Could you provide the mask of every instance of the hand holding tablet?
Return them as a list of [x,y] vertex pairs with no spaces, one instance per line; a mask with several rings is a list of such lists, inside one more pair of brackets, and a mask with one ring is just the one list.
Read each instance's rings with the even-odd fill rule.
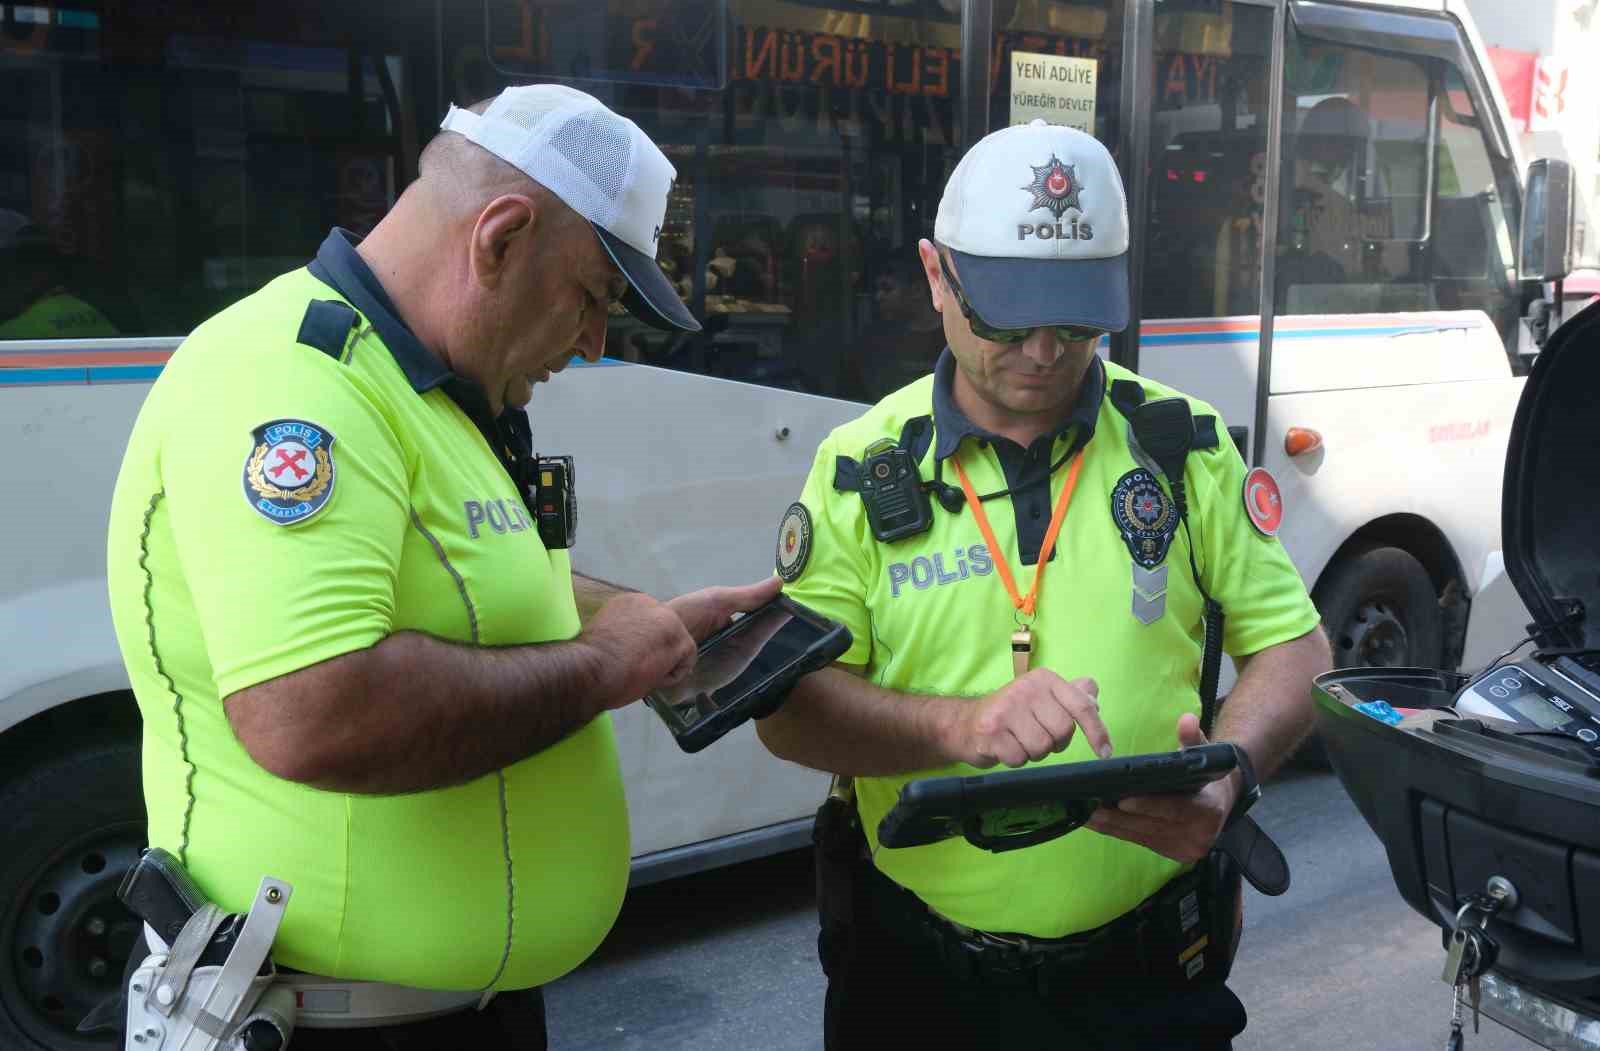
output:
[[644,699],[669,728],[684,752],[697,752],[749,719],[764,717],[777,709],[799,678],[832,662],[849,649],[852,639],[847,629],[781,594],[766,605],[739,618],[699,646],[697,663],[685,681],[652,692]]
[[983,849],[999,852],[1042,843],[1080,827],[1099,806],[1110,806],[1127,796],[1193,792],[1231,772],[1238,764],[1232,743],[1209,743],[1175,751],[1043,766],[968,777],[953,776],[922,779],[903,785],[896,804],[878,825],[879,844],[889,848],[918,846],[961,835]]

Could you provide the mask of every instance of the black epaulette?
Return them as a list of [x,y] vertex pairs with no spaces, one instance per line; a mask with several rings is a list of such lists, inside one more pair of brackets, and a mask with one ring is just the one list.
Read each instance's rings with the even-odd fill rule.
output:
[[836,459],[836,470],[833,484],[836,490],[843,492],[860,492],[860,465],[857,460],[840,454]]
[[[1145,400],[1145,391],[1142,385],[1133,380],[1119,379],[1113,381],[1110,386],[1109,397],[1118,411],[1130,421]],[[1217,417],[1209,415],[1192,415],[1194,437],[1190,448],[1196,450],[1208,450],[1218,448]]]
[[[932,443],[933,435],[932,417],[928,415],[910,418],[903,425],[898,444],[909,452],[913,460],[920,463]],[[861,491],[860,478],[861,465],[857,460],[840,454],[836,459],[835,475],[833,483],[835,490],[843,492],[857,492]]]
[[[1217,420],[1214,415],[1195,416],[1191,408],[1189,416],[1192,432],[1187,448],[1179,449],[1173,439],[1182,437],[1181,425],[1171,427],[1163,414],[1152,419],[1141,411],[1147,401],[1143,385],[1131,380],[1120,379],[1112,382],[1108,396],[1116,409],[1131,423],[1130,442],[1139,446],[1167,477],[1179,517],[1187,529],[1183,464],[1191,450],[1218,448]],[[1192,533],[1189,554],[1193,580],[1203,600],[1204,641],[1200,672],[1199,693],[1202,731],[1211,734],[1219,702],[1217,698],[1225,623],[1224,608],[1206,592],[1195,558]],[[1160,459],[1162,446],[1167,449],[1169,463]],[[1175,398],[1151,403],[1152,410]],[[1148,424],[1149,433],[1140,434]]]
[[337,361],[342,360],[345,347],[351,331],[359,322],[359,316],[354,308],[341,301],[314,301],[308,304],[296,338],[298,343],[317,349]]

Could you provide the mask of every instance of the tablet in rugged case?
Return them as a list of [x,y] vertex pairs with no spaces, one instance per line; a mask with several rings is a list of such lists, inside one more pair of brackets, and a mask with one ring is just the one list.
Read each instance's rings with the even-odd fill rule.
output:
[[743,616],[701,644],[695,668],[685,682],[648,694],[645,702],[662,718],[685,753],[699,751],[748,719],[761,718],[776,711],[799,678],[828,665],[849,649],[853,639],[848,629],[782,594],[766,605]]
[[903,785],[896,804],[877,826],[880,845],[895,848],[923,845],[962,835],[976,846],[996,852],[1043,843],[1079,827],[1097,808],[1133,795],[1192,792],[1232,771],[1238,763],[1233,744],[1223,742],[1168,752],[1027,768],[981,775],[928,778]]

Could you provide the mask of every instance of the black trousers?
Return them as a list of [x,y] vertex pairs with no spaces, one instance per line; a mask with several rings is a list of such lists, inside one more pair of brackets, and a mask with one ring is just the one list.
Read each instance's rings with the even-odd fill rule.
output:
[[[541,987],[498,993],[481,1012],[471,1007],[454,1013],[407,1024],[356,1029],[295,1029],[288,1051],[455,1051],[546,1051],[548,1045],[544,999]],[[143,934],[136,939],[122,985],[124,995],[134,971],[149,953]],[[124,1005],[117,1026],[120,1039],[124,1039],[126,1009]]]
[[1142,989],[1125,982],[1110,983],[1089,977],[1046,992],[1025,985],[956,976],[922,946],[910,943],[898,928],[882,924],[881,897],[865,891],[857,900],[852,935],[845,944],[825,930],[818,947],[828,982],[823,1026],[827,1051],[883,1048],[886,1034],[892,1034],[896,1045],[909,1046],[918,1041],[934,1047],[987,1046],[1097,1051],[1227,1051],[1247,1023],[1243,1005],[1220,979],[1177,991]]

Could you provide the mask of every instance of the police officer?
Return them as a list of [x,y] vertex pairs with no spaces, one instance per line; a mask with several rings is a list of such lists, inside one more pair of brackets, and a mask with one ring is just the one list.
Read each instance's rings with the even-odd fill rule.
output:
[[653,261],[674,169],[634,124],[568,87],[511,87],[486,104],[451,112],[420,158],[420,175],[364,241],[336,228],[307,267],[286,274],[201,325],[176,352],[142,408],[116,486],[109,536],[109,581],[116,630],[144,722],[144,781],[151,843],[177,856],[204,893],[227,911],[242,912],[265,874],[294,886],[272,956],[281,968],[364,984],[326,1012],[367,1004],[356,1030],[310,1029],[305,1004],[294,1048],[544,1047],[541,985],[575,967],[597,946],[617,915],[630,868],[627,815],[609,711],[680,678],[694,662],[696,640],[775,594],[778,582],[697,592],[665,603],[577,577],[526,488],[539,485],[524,403],[575,355],[598,359],[613,301],[660,328],[698,328]]
[[9,209],[0,209],[0,340],[25,339],[81,339],[115,337],[122,334],[101,310],[68,288],[69,263],[51,243],[46,233],[21,214]]
[[[1223,982],[1237,935],[1238,870],[1212,844],[1309,728],[1308,680],[1330,666],[1316,611],[1274,534],[1279,507],[1269,475],[1247,472],[1211,408],[1097,358],[1098,338],[1128,323],[1127,210],[1120,178],[1107,149],[1087,134],[1038,122],[991,133],[952,172],[921,260],[949,345],[932,374],[892,394],[823,441],[800,500],[785,513],[777,564],[789,594],[848,625],[855,641],[838,666],[804,680],[781,711],[758,724],[761,739],[778,756],[853,780],[856,845],[841,852],[829,804],[819,813],[821,960],[829,979],[824,1027],[829,1048],[873,1046],[883,1031],[936,1045],[1226,1049],[1246,1018]],[[1241,674],[1210,735],[1235,743],[1247,766],[1191,796],[1137,797],[1093,813],[1086,826],[1029,848],[990,853],[958,836],[920,847],[882,848],[876,828],[907,782],[929,776],[1171,750],[1204,742],[1202,698],[1224,645]],[[872,505],[895,472],[877,468],[895,448],[907,452],[931,504],[925,521],[903,511],[916,495]]]

